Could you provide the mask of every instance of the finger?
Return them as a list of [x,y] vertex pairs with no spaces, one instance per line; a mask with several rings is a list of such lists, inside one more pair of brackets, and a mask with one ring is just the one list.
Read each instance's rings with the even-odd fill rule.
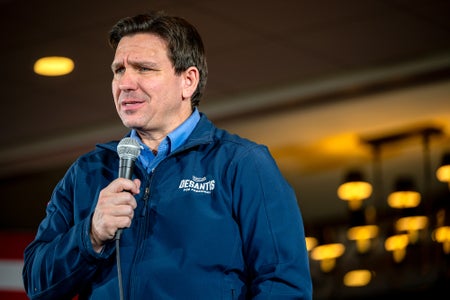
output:
[[132,221],[132,217],[117,217],[116,219],[117,229],[122,228],[129,228],[131,225]]
[[108,185],[105,189],[110,192],[113,193],[118,193],[123,191],[127,191],[133,193],[133,194],[137,194],[139,193],[140,181],[136,179],[137,180],[132,180],[124,178],[117,178]]
[[114,195],[114,197],[111,197],[111,205],[118,206],[128,206],[132,209],[134,209],[137,207],[137,203],[135,198],[131,193],[127,191],[123,191]]
[[114,217],[121,217],[125,216],[126,217],[133,218],[134,214],[134,210],[136,207],[136,202],[133,197],[128,203],[128,201],[116,204],[116,205],[111,206],[109,214],[110,215]]
[[141,182],[140,180],[136,178],[136,179],[133,180],[134,184],[136,185],[136,189],[131,191],[133,192],[131,193],[135,194],[139,194],[140,190]]

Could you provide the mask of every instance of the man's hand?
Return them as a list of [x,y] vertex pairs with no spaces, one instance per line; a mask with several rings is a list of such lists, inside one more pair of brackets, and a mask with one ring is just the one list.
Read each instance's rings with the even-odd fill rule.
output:
[[91,232],[90,232],[93,249],[97,252],[101,251],[105,242],[114,238],[116,231],[120,228],[126,228],[130,226],[134,215],[134,210],[137,206],[137,203],[134,197],[134,195],[138,194],[141,183],[139,179],[130,180],[123,178],[117,178],[100,192],[97,204],[91,222]]

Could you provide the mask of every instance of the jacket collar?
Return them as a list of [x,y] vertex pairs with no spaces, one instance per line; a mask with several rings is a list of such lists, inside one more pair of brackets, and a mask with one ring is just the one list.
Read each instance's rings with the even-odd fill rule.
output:
[[[200,112],[200,119],[198,123],[191,134],[186,141],[184,145],[183,145],[174,152],[182,151],[188,148],[200,145],[201,144],[207,144],[213,142],[214,138],[215,127],[212,123],[207,117],[204,113]],[[117,150],[117,146],[120,140],[115,140],[107,143],[100,143],[96,144],[97,148],[110,150],[116,152]],[[123,137],[129,137],[131,133],[131,129],[130,131]]]

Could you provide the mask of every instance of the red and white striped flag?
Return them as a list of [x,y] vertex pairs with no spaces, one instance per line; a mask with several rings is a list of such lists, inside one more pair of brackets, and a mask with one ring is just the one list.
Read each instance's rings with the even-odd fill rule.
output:
[[0,299],[5,300],[24,300],[28,299],[23,286],[22,276],[23,260],[23,252],[26,246],[34,239],[34,232],[0,231],[0,238],[2,245],[0,248]]

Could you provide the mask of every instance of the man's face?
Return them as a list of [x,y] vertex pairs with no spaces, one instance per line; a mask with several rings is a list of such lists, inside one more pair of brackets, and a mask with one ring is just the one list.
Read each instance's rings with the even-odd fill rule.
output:
[[123,37],[117,47],[112,65],[113,76],[112,85],[112,91],[117,112],[125,126],[150,133],[165,135],[183,122],[191,113],[190,97],[186,97],[185,85],[186,81],[184,74],[176,75],[172,64],[168,57],[166,42],[156,35],[147,33],[140,33]]

